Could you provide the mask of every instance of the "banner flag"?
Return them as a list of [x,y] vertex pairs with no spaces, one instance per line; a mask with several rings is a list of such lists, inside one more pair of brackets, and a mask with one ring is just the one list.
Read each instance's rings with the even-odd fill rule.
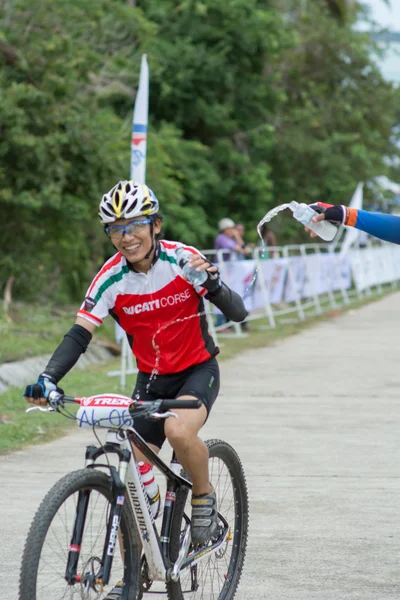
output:
[[147,57],[144,53],[141,60],[141,67],[140,72],[139,85],[136,97],[133,116],[132,136],[131,143],[131,163],[130,178],[140,183],[145,183],[146,177],[146,159],[147,139],[148,117],[149,81],[149,73]]
[[[265,308],[265,299],[262,291],[261,278],[268,292],[270,304],[278,304],[284,301],[288,303],[294,302],[297,296],[302,299],[324,294],[331,290],[349,289],[351,285],[351,277],[350,258],[346,256],[339,258],[339,254],[320,254],[263,260],[258,262],[258,268],[255,260],[233,261],[227,261],[224,266],[226,277],[226,284],[241,296],[248,311]],[[291,277],[288,277],[288,269],[290,265]],[[259,269],[255,278],[255,269]],[[221,312],[215,308],[213,312]]]
[[[139,83],[134,106],[131,143],[131,154],[130,179],[144,184],[146,179],[146,161],[147,139],[148,115],[149,83],[149,72],[147,60],[147,56],[142,54]],[[128,345],[127,339],[125,333],[117,322],[115,324],[115,335],[117,343],[122,344],[121,359],[121,388],[124,389],[125,385],[125,377],[127,373],[132,373],[137,371],[133,367],[131,350]]]

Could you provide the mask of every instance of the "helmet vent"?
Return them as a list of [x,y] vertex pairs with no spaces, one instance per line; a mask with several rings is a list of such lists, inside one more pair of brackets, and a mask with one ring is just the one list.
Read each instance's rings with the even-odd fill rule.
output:
[[99,214],[101,221],[105,224],[110,223],[121,218],[133,218],[143,216],[150,216],[158,211],[158,200],[154,194],[146,185],[131,181],[122,181],[117,184],[106,194],[103,197],[99,207]]

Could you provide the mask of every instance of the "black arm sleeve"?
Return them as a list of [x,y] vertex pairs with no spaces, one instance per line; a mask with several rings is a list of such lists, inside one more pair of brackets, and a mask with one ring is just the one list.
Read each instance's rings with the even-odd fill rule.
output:
[[247,312],[242,299],[239,295],[223,283],[222,283],[221,287],[214,293],[209,292],[205,297],[216,306],[220,309],[223,314],[230,320],[236,322],[241,322],[246,318]]
[[70,331],[65,335],[63,340],[57,348],[51,358],[44,372],[53,377],[57,382],[62,379],[77,362],[81,354],[85,352],[92,338],[92,334],[86,329],[80,325],[74,324]]

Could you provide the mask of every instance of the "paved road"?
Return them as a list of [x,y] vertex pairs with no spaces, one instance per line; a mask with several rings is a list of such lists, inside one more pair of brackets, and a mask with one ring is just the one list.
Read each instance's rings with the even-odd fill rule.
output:
[[[222,391],[203,437],[221,436],[234,445],[241,456],[247,472],[251,504],[251,525],[247,562],[236,600],[383,600],[400,598],[400,391],[399,346],[400,292],[375,303],[334,319],[263,350],[250,351],[222,365]],[[0,511],[1,516],[0,575],[0,596],[2,600],[16,600],[19,560],[29,524],[43,495],[58,478],[81,465],[87,434],[78,430],[69,436],[56,442],[0,458]]]

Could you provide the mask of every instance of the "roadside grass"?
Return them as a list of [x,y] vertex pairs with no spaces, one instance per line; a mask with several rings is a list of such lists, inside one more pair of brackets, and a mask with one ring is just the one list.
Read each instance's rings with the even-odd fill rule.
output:
[[[11,389],[0,395],[0,455],[20,449],[28,445],[51,441],[65,434],[72,426],[76,426],[75,422],[55,413],[43,413],[35,410],[27,415],[26,410],[30,405],[22,397],[24,387]],[[312,327],[321,322],[335,318],[349,311],[353,311],[381,298],[388,293],[393,292],[393,288],[385,288],[381,294],[373,294],[361,300],[352,300],[351,304],[339,306],[333,310],[328,309],[320,315],[312,314],[314,309],[306,309],[307,318],[303,321],[297,321],[289,317],[278,318],[276,328],[270,328],[266,318],[261,318],[250,322],[248,335],[241,337],[219,336],[221,352],[219,359],[223,361],[233,357],[249,349],[261,348],[275,343],[284,338],[298,334],[305,329]],[[120,393],[130,396],[136,380],[136,375],[127,376],[125,390],[120,389],[119,377],[109,377],[106,372],[120,369],[120,358],[115,358],[106,364],[91,366],[84,370],[73,370],[63,379],[61,384],[66,393],[71,396],[86,396],[108,392]],[[34,339],[40,339],[41,328],[47,332],[51,329],[51,336],[58,337],[54,343],[50,337],[43,337],[42,353],[51,352],[69,327],[71,322],[69,317],[67,326],[64,321],[60,326],[46,320],[46,315],[51,314],[51,308],[47,307],[42,311],[37,310],[34,321],[37,334]],[[113,326],[107,330],[107,334],[100,336],[113,340]],[[322,308],[327,308],[325,299],[322,303]]]
[[[22,395],[25,388],[21,387],[11,388],[0,396],[0,455],[20,449],[27,445],[47,442],[57,438],[66,433],[72,426],[76,426],[76,422],[56,413],[44,413],[36,410],[26,414],[26,409],[33,406],[25,401]],[[76,369],[69,373],[62,381],[62,387],[66,394],[72,396],[87,396],[107,392],[125,393],[120,389],[118,377],[107,377],[107,371],[119,368],[120,359],[114,359],[106,364],[91,366],[84,370]],[[127,379],[126,395],[130,395],[135,382],[135,375],[129,375]],[[68,412],[75,413],[77,409],[72,405],[67,405]]]
[[[20,360],[52,352],[61,341],[66,332],[70,329],[75,321],[78,305],[60,306],[47,304],[31,305],[19,302],[14,304],[9,314],[11,321],[7,321],[4,314],[0,312],[0,364],[2,363]],[[99,330],[98,337],[111,341],[115,341],[114,330],[114,322],[109,318]]]

